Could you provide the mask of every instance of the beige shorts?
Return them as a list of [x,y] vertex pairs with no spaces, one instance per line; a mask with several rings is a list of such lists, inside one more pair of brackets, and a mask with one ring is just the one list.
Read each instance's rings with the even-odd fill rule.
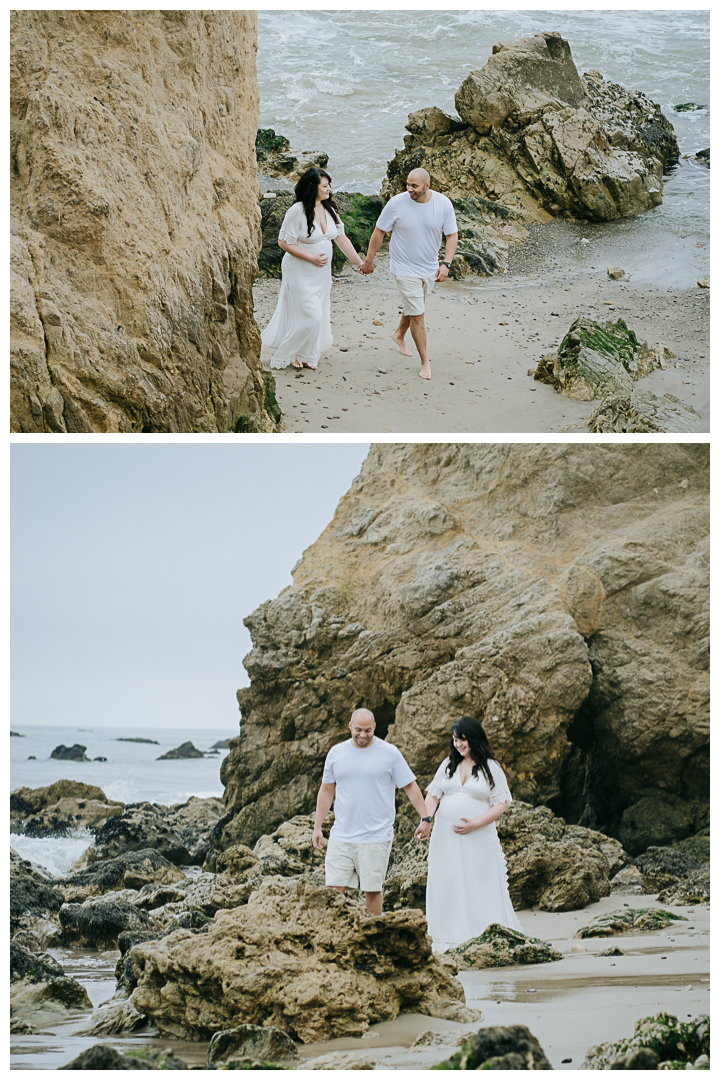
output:
[[325,862],[325,878],[327,886],[344,886],[361,889],[366,892],[377,892],[382,890],[393,840],[385,842],[364,844],[352,844],[334,840],[330,837]]
[[425,310],[425,302],[428,296],[432,291],[434,283],[434,277],[422,279],[411,277],[396,277],[395,278],[402,297],[404,314],[410,316],[423,314]]

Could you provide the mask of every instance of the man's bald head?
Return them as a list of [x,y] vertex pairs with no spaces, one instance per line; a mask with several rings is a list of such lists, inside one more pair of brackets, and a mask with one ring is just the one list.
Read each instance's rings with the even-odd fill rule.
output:
[[349,725],[352,741],[355,746],[359,748],[363,748],[371,745],[374,740],[375,720],[372,712],[365,708],[359,708],[353,712]]
[[430,183],[430,174],[423,168],[418,168],[411,171],[408,175],[407,179],[408,183],[412,180],[422,184],[425,186]]
[[350,723],[352,724],[358,721],[369,721],[375,724],[375,719],[373,714],[369,709],[363,708],[359,708],[353,712]]

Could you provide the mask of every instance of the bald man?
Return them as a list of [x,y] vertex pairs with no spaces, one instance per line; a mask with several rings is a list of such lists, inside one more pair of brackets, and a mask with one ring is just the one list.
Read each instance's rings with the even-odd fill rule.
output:
[[326,884],[343,894],[348,886],[364,890],[367,912],[378,915],[382,913],[382,891],[392,844],[395,813],[395,787],[402,787],[423,821],[431,821],[424,799],[413,773],[396,747],[375,736],[375,720],[371,711],[359,708],[353,713],[349,725],[351,738],[331,748],[326,759],[321,786],[318,794],[312,845],[322,852],[323,840],[321,826],[335,800],[335,820],[331,830],[325,864]]
[[[413,356],[404,341],[409,329],[421,360],[420,377],[427,380],[431,379],[431,368],[427,353],[427,340],[425,322],[425,302],[435,283],[446,279],[456,251],[458,240],[458,228],[452,203],[445,195],[431,190],[429,173],[420,167],[408,174],[406,191],[391,198],[382,211],[370,240],[366,260],[358,269],[365,274],[372,274],[374,257],[387,232],[392,232],[390,244],[390,269],[396,280],[402,297],[403,311],[398,328],[391,335],[403,356]],[[445,261],[438,267],[438,253],[443,233],[446,238]]]

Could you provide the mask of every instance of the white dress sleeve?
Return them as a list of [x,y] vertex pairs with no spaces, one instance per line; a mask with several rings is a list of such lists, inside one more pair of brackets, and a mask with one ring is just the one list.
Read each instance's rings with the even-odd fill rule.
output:
[[488,762],[489,767],[494,780],[494,785],[490,790],[489,802],[491,807],[503,802],[511,803],[512,799],[505,774],[499,764],[491,758]]
[[278,239],[290,244],[297,244],[300,230],[302,222],[306,222],[302,204],[300,203],[295,203],[287,211],[278,234]]
[[441,784],[447,766],[449,762],[449,757],[446,757],[438,769],[433,779],[426,789],[427,793],[434,796],[439,799],[441,798],[443,794]]
[[338,216],[338,221],[336,225],[338,238],[345,235],[344,225],[339,215]]

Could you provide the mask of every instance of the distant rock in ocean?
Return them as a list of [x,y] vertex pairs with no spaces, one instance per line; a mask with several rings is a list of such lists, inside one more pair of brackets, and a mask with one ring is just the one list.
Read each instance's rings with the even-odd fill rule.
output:
[[204,753],[193,746],[193,742],[188,740],[179,747],[169,751],[165,754],[160,756],[157,760],[179,759],[200,758],[204,758]]
[[14,731],[10,731],[10,736],[13,737],[25,737],[25,736],[19,733]]
[[140,737],[119,737],[113,741],[119,741],[137,743],[143,743],[148,744],[159,745],[159,741]]
[[230,738],[227,739],[215,741],[217,742],[212,745],[211,749],[229,749],[230,745]]
[[74,744],[71,748],[61,744],[54,749],[50,756],[53,759],[62,760],[89,761],[85,753],[86,747],[79,744]]

